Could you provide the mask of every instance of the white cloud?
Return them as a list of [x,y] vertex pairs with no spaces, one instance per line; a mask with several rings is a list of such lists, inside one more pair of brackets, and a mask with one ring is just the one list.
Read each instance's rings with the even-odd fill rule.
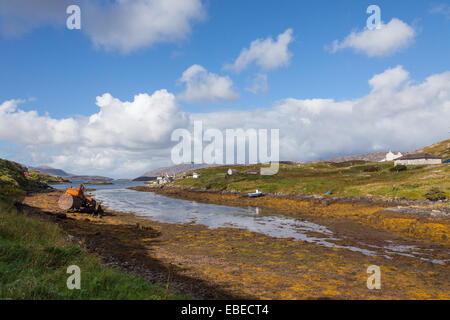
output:
[[246,88],[246,90],[252,93],[256,94],[260,92],[267,92],[268,90],[268,85],[267,74],[257,73],[253,79],[253,83],[251,87]]
[[444,15],[447,19],[450,19],[450,5],[446,4],[441,4],[434,6],[430,11],[430,13],[435,14],[440,14]]
[[[91,39],[95,46],[111,50],[118,50],[124,53],[151,46],[156,43],[174,42],[185,39],[191,33],[191,24],[203,20],[206,14],[201,0],[119,0],[115,1],[91,0],[81,0],[75,3],[81,7],[82,29]],[[57,25],[61,28],[65,28],[65,22],[67,18],[66,8],[75,2],[68,0],[42,0],[38,1],[22,0],[0,0],[0,27],[3,34],[9,36],[18,36],[44,25]]]
[[396,90],[400,85],[404,84],[408,80],[410,76],[408,72],[404,70],[402,66],[398,66],[392,69],[388,69],[381,74],[378,74],[374,76],[369,80],[369,84],[372,88],[373,91],[390,90]]
[[216,74],[208,72],[205,68],[199,65],[193,65],[184,71],[179,81],[186,85],[185,91],[178,95],[179,98],[190,103],[213,103],[222,100],[237,100],[239,96],[233,89],[233,81],[227,76],[219,76]]
[[191,23],[204,19],[205,13],[201,0],[122,0],[106,7],[97,4],[93,5],[89,2],[85,2],[88,16],[85,25],[86,32],[91,38],[95,45],[103,47],[107,49],[117,49],[126,53],[144,47],[150,46],[155,43],[166,42],[172,42],[184,39],[191,31]]
[[188,122],[188,118],[176,102],[175,96],[165,90],[158,90],[151,95],[145,94],[140,94],[135,96],[133,102],[123,102],[113,97],[108,93],[97,98],[97,106],[101,109],[98,113],[91,115],[88,122],[83,129],[83,133],[86,145],[91,147],[102,146],[116,147],[133,150],[143,148],[143,146],[150,147],[158,146],[167,143],[171,132],[178,127],[184,127]]
[[170,144],[170,135],[175,128],[189,126],[189,115],[182,111],[177,103],[174,95],[164,90],[158,90],[151,95],[145,94],[139,94],[130,102],[123,102],[113,97],[107,93],[97,98],[97,105],[101,110],[87,118],[81,118],[54,119],[48,116],[41,116],[35,111],[23,111],[17,106],[25,101],[15,100],[6,101],[0,105],[0,140],[7,141],[27,147],[31,147],[34,154],[33,158],[40,161],[47,160],[45,164],[63,168],[70,172],[91,173],[101,172],[108,175],[116,175],[120,173],[139,174],[142,168],[147,169],[150,165],[155,163],[155,157],[161,159],[161,154]]
[[340,42],[337,40],[334,41],[330,50],[333,53],[346,48],[352,48],[358,52],[362,52],[371,57],[376,57],[392,55],[400,50],[409,46],[412,42],[416,34],[415,30],[406,23],[398,19],[394,18],[387,24],[382,24],[380,29],[376,29],[372,30],[366,29],[360,32],[353,32]]
[[400,66],[371,77],[369,81],[372,90],[366,95],[354,100],[336,101],[332,99],[315,99],[301,100],[289,97],[272,107],[254,110],[228,111],[192,115],[192,120],[204,120],[204,127],[219,128],[280,128],[280,149],[281,157],[302,160],[324,159],[340,155],[384,151],[389,149],[410,150],[447,138],[450,113],[450,72],[432,75],[422,82],[415,84],[410,78],[408,73]]
[[278,35],[276,42],[271,37],[264,39],[259,39],[252,41],[249,48],[244,48],[233,64],[225,65],[225,69],[239,72],[247,68],[252,63],[256,63],[261,68],[266,71],[275,69],[288,64],[292,55],[287,46],[293,41],[293,29],[287,29],[286,31]]
[[368,94],[356,99],[340,101],[319,98],[302,100],[289,97],[271,107],[247,110],[238,110],[191,114],[185,114],[177,104],[174,95],[162,89],[154,93],[137,95],[132,102],[123,102],[107,94],[97,98],[100,111],[87,118],[54,119],[49,116],[40,116],[34,111],[24,111],[17,108],[21,101],[13,100],[0,104],[0,139],[21,146],[40,164],[48,164],[76,173],[94,173],[117,177],[134,177],[149,169],[170,164],[170,134],[174,128],[190,128],[194,120],[204,120],[204,128],[230,129],[241,128],[269,129],[280,128],[280,157],[302,160],[309,160],[392,149],[411,150],[447,138],[450,114],[450,71],[430,76],[420,83],[413,81],[403,67],[397,66],[372,77],[368,82],[371,89]]
[[47,115],[41,116],[35,111],[25,111],[18,109],[18,105],[24,102],[23,100],[10,100],[0,104],[0,139],[9,141],[20,144],[31,145],[60,145],[66,143],[74,143],[79,133],[78,122],[71,118],[63,119],[53,119]]

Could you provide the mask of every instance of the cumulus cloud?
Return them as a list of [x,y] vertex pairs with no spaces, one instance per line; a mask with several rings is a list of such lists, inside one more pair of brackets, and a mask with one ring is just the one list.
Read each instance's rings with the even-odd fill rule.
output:
[[400,85],[404,84],[408,81],[410,76],[408,71],[404,70],[402,66],[397,66],[397,67],[389,69],[382,73],[374,76],[369,80],[369,84],[373,91],[381,91],[396,90]]
[[171,132],[178,127],[184,127],[188,122],[188,115],[184,113],[176,102],[175,96],[165,90],[158,90],[151,95],[145,94],[140,94],[135,96],[133,102],[123,102],[113,97],[108,93],[98,97],[96,103],[100,110],[99,112],[90,116],[89,120],[83,129],[83,133],[87,146],[93,147],[100,146],[106,146],[130,149],[140,149],[144,146],[151,147],[166,144]]
[[184,39],[191,31],[191,23],[204,19],[205,13],[201,0],[121,0],[107,6],[101,6],[90,2],[86,2],[85,6],[87,10],[85,26],[86,32],[91,38],[95,45],[109,49],[117,49],[125,53],[160,42],[171,42]]
[[118,50],[124,53],[150,46],[156,43],[177,41],[185,39],[191,33],[191,24],[203,20],[206,14],[201,0],[120,0],[114,1],[92,0],[80,0],[75,3],[69,0],[42,0],[38,1],[26,0],[0,0],[0,27],[3,34],[9,36],[17,36],[44,25],[57,25],[65,29],[65,22],[67,18],[66,9],[69,5],[76,4],[81,7],[82,29],[91,39],[95,46],[111,50]]
[[388,150],[388,149],[411,150],[446,138],[448,133],[448,120],[450,116],[450,72],[432,75],[420,83],[414,84],[406,70],[399,66],[374,76],[369,80],[370,92],[366,95],[354,100],[336,101],[332,99],[311,99],[303,100],[292,98],[285,99],[273,107],[254,110],[245,110],[229,112],[225,111],[206,114],[195,114],[191,117],[196,120],[204,120],[204,127],[219,128],[280,128],[280,157],[302,160],[324,159],[336,156]]
[[225,65],[224,68],[227,70],[231,70],[239,72],[247,68],[250,64],[254,63],[264,70],[272,70],[288,64],[293,54],[289,50],[288,46],[293,40],[293,29],[287,29],[286,31],[278,35],[276,40],[270,37],[263,39],[259,39],[252,41],[249,48],[244,48],[234,63]]
[[63,119],[54,119],[47,115],[43,116],[39,115],[36,111],[25,111],[18,109],[19,104],[24,103],[24,100],[10,100],[0,104],[0,139],[9,141],[20,144],[31,145],[58,145],[66,143],[73,143],[79,134],[78,122],[71,118]]
[[71,119],[54,119],[47,115],[41,116],[34,111],[24,111],[18,108],[22,101],[14,100],[3,102],[0,106],[0,141],[6,140],[21,146],[42,162],[74,172],[103,174],[117,177],[136,176],[149,169],[170,164],[170,150],[174,143],[170,141],[170,135],[175,128],[191,128],[193,121],[202,120],[205,128],[215,128],[220,130],[241,128],[246,129],[280,129],[280,157],[301,160],[325,159],[336,156],[394,149],[401,150],[411,150],[446,138],[448,133],[448,120],[450,116],[450,71],[431,75],[422,82],[415,82],[401,65],[373,76],[368,82],[370,89],[367,94],[357,99],[340,101],[319,98],[307,99],[286,98],[273,106],[257,109],[185,114],[177,104],[174,95],[164,90],[157,91],[151,95],[145,94],[137,95],[132,102],[123,102],[107,94],[97,98],[98,112],[87,118]]
[[118,174],[126,171],[134,173],[144,168],[148,168],[157,159],[162,160],[161,152],[170,145],[170,136],[173,130],[179,127],[185,127],[189,125],[189,115],[184,112],[176,102],[175,96],[165,90],[158,90],[151,95],[145,94],[136,95],[132,102],[123,102],[107,93],[97,98],[97,105],[100,111],[87,117],[60,119],[54,119],[47,115],[43,116],[34,111],[23,111],[17,107],[25,101],[20,100],[10,100],[0,104],[0,140],[7,141],[33,149],[35,159],[44,160],[43,154],[47,154],[47,164],[63,168],[71,172],[82,172],[94,173],[98,171],[111,174]]
[[222,100],[237,100],[239,96],[233,89],[233,81],[227,76],[219,76],[216,74],[209,72],[203,67],[199,65],[193,65],[184,71],[179,81],[186,85],[186,90],[177,96],[183,100],[190,103],[213,103]]
[[406,23],[398,19],[394,18],[387,24],[382,24],[380,29],[369,30],[369,28],[359,32],[352,32],[342,41],[335,40],[329,50],[333,53],[346,48],[353,48],[355,51],[364,53],[370,57],[376,57],[392,55],[400,50],[409,46],[412,42],[416,34],[415,30]]

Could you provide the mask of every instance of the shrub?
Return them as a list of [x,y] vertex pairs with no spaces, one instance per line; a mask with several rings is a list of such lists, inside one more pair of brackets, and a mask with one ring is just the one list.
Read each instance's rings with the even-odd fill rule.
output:
[[443,191],[436,187],[434,187],[430,189],[425,195],[426,198],[431,201],[445,200],[446,199],[446,195]]
[[391,172],[395,172],[406,171],[407,169],[408,168],[404,165],[398,165],[396,166],[395,166],[389,169]]
[[376,172],[380,171],[380,167],[376,166],[371,166],[369,167],[368,167],[364,169],[363,168],[363,172]]

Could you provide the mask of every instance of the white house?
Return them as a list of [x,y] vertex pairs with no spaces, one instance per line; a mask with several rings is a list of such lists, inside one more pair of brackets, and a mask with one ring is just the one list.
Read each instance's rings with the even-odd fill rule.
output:
[[394,165],[414,165],[433,164],[441,164],[443,160],[439,157],[431,154],[408,154],[399,158],[398,158],[394,161]]
[[238,173],[239,172],[235,169],[229,168],[227,172],[228,175],[234,175]]
[[390,151],[386,153],[385,158],[380,161],[380,162],[391,161],[392,161],[401,157],[402,157],[402,153],[400,152],[399,152],[396,154],[391,151]]
[[199,174],[194,172],[192,175],[193,178],[196,179],[199,177]]

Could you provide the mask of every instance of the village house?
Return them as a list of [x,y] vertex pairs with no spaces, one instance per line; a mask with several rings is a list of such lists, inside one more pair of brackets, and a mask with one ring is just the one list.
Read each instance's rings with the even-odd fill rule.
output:
[[394,160],[394,164],[395,166],[400,165],[414,165],[433,164],[441,164],[443,160],[439,157],[431,154],[408,154]]
[[159,176],[157,177],[155,182],[152,182],[158,184],[163,184],[170,183],[174,181],[174,177],[169,175],[166,171],[163,176]]
[[235,169],[229,168],[227,172],[228,175],[235,175],[239,172]]
[[395,160],[403,156],[401,152],[398,152],[396,155],[394,152],[390,151],[386,153],[385,158],[380,161],[380,162],[391,161]]

